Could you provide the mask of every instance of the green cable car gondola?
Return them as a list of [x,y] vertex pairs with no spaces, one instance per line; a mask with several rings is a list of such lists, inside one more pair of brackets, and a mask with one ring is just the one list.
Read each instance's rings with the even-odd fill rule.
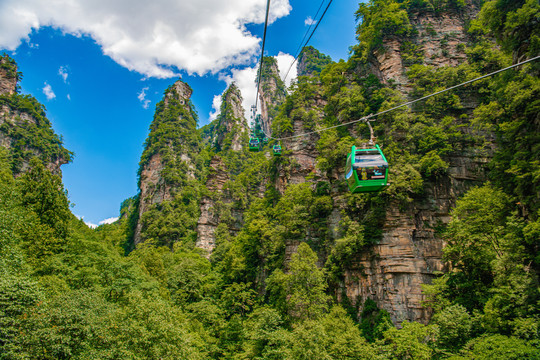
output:
[[349,190],[354,193],[379,191],[387,186],[388,174],[388,163],[383,153],[378,145],[367,149],[358,149],[353,145],[347,160],[345,177],[348,183]]
[[259,139],[255,137],[251,137],[249,141],[249,150],[252,151],[258,151],[259,149]]
[[282,149],[280,145],[278,144],[277,144],[273,146],[273,155],[276,156],[281,156]]

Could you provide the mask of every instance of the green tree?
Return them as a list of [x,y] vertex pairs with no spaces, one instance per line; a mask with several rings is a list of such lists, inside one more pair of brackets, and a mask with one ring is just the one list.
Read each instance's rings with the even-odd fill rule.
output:
[[297,252],[292,255],[288,272],[284,274],[280,269],[275,270],[273,274],[267,279],[268,289],[270,296],[273,296],[285,305],[288,314],[291,318],[299,320],[312,319],[317,319],[326,311],[329,298],[325,293],[326,285],[324,278],[323,271],[317,267],[317,255],[305,242],[299,244]]
[[13,359],[18,358],[23,348],[21,344],[21,339],[17,336],[26,329],[24,318],[32,307],[44,299],[44,294],[37,282],[24,275],[4,275],[0,277],[0,359]]
[[452,212],[452,219],[448,227],[448,243],[444,250],[444,258],[451,263],[455,270],[449,274],[448,286],[453,298],[468,309],[482,308],[489,297],[489,290],[493,281],[493,273],[492,262],[496,259],[502,257],[504,251],[502,243],[505,231],[505,218],[508,213],[509,205],[509,200],[506,194],[488,184],[482,187],[472,189],[457,203],[455,208]]
[[380,47],[384,38],[395,35],[405,35],[410,31],[411,27],[407,13],[405,4],[394,0],[372,0],[368,3],[360,3],[359,8],[356,13],[356,17],[359,22],[356,33],[359,44],[354,47],[355,54],[361,59],[365,61],[372,52]]
[[388,311],[379,308],[373,299],[367,298],[364,303],[361,315],[360,316],[360,328],[364,337],[369,341],[372,342],[383,337],[383,333],[389,328],[393,327]]
[[516,338],[508,337],[501,335],[493,335],[489,336],[483,336],[469,341],[462,351],[462,355],[449,357],[449,360],[463,360],[467,359],[484,360],[527,360],[538,359],[540,356],[540,350],[536,347],[529,344],[525,341]]
[[28,226],[22,229],[24,240],[26,244],[27,251],[33,259],[40,259],[47,256],[60,253],[65,248],[68,234],[68,225],[73,216],[69,209],[69,202],[63,188],[61,180],[59,176],[51,174],[38,159],[34,158],[30,163],[31,169],[18,179],[21,192],[21,204],[35,219],[34,221],[30,220]]
[[404,321],[401,329],[391,328],[384,332],[382,340],[377,341],[376,345],[385,358],[394,359],[407,360],[405,359],[426,360],[431,359],[434,353],[431,346],[435,340],[437,331],[436,327],[430,325],[426,326],[419,323]]
[[462,305],[457,304],[448,307],[437,313],[433,318],[433,323],[439,327],[439,333],[437,339],[437,344],[443,348],[453,352],[462,348],[465,343],[473,336],[473,320],[471,316]]

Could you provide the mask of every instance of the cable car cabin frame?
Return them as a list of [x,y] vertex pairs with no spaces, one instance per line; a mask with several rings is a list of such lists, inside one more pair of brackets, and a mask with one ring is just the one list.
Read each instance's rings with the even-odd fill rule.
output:
[[351,151],[347,159],[345,176],[350,191],[354,193],[379,191],[385,188],[388,184],[388,163],[378,144],[373,147],[365,149],[358,149],[353,145]]
[[259,139],[257,138],[250,138],[249,143],[249,150],[252,151],[259,151],[259,144],[260,146]]
[[281,146],[279,145],[274,145],[273,148],[273,155],[276,156],[281,156],[282,150]]

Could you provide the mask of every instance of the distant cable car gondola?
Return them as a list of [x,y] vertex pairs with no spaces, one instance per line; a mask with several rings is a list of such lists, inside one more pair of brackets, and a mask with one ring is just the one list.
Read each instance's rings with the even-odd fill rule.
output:
[[258,151],[259,149],[259,139],[255,137],[251,137],[249,141],[249,150],[252,151]]
[[387,186],[388,174],[388,163],[383,153],[378,145],[374,147],[363,149],[358,149],[353,145],[351,151],[347,159],[345,177],[348,183],[349,190],[354,193],[361,192],[369,192],[378,191]]
[[276,156],[281,156],[282,149],[280,145],[278,144],[277,144],[273,146],[273,155]]

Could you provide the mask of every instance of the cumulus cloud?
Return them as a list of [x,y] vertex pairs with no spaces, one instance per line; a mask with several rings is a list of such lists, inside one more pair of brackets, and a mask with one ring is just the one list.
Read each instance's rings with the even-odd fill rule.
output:
[[98,225],[90,222],[85,221],[84,218],[84,216],[76,215],[74,216],[80,220],[83,220],[84,223],[89,227],[93,229],[98,227]]
[[[232,75],[221,78],[229,85],[234,81],[240,90],[243,98],[242,106],[243,106],[246,118],[250,123],[251,110],[251,106],[255,104],[256,91],[256,84],[255,80],[257,75],[258,64],[253,67],[246,67],[242,69],[232,69]],[[276,57],[281,79],[283,79],[287,70],[294,59],[292,55],[280,52]],[[296,78],[296,66],[293,65],[286,80],[286,86],[289,87],[292,80]],[[214,108],[217,116],[220,107],[216,107],[216,96],[214,99]],[[219,97],[219,103],[221,106],[221,94]],[[260,110],[260,103],[258,103],[258,110]]]
[[209,115],[209,120],[210,122],[216,119],[217,117],[220,113],[220,109],[222,101],[222,96],[223,94],[219,95],[215,95],[213,99],[212,106],[212,110]]
[[[281,79],[284,81],[287,88],[290,87],[291,83],[297,76],[297,70],[296,63],[291,66],[294,60],[294,56],[281,52],[276,56]],[[286,74],[288,78],[285,78]],[[287,75],[287,73],[288,69],[289,71]]]
[[140,102],[141,102],[144,109],[148,109],[151,102],[149,99],[146,99],[146,91],[149,90],[149,87],[144,87],[137,96]]
[[244,115],[250,124],[251,106],[255,104],[256,90],[256,86],[255,81],[257,73],[258,65],[254,67],[248,67],[241,69],[232,69],[232,75],[221,78],[229,85],[233,82],[235,82],[237,87],[239,88],[243,99],[242,104],[243,109],[244,107]]
[[305,22],[304,20],[306,26],[310,26],[315,24],[318,22],[315,20],[311,18],[313,17],[309,16],[305,19]]
[[108,218],[103,220],[99,222],[99,225],[108,224],[110,224],[115,222],[120,218],[118,217],[110,217],[112,218]]
[[[256,56],[260,46],[260,39],[247,31],[246,24],[259,24],[264,23],[266,0],[163,0],[158,2],[143,0],[72,0],[68,1],[2,0],[0,4],[0,47],[14,51],[23,40],[28,40],[32,29],[38,29],[42,26],[52,26],[74,35],[88,35],[102,47],[103,52],[122,66],[150,77],[164,78],[176,76],[176,68],[201,75],[210,72],[214,73],[233,65],[246,65]],[[274,0],[271,5],[270,22],[289,14],[291,7],[288,0]]]
[[60,66],[59,70],[58,71],[58,75],[60,75],[65,83],[67,82],[67,79],[69,75],[68,70],[69,69],[65,66]]
[[45,82],[42,90],[43,92],[46,96],[47,100],[51,100],[55,98],[56,98],[56,96],[50,84],[48,84]]

